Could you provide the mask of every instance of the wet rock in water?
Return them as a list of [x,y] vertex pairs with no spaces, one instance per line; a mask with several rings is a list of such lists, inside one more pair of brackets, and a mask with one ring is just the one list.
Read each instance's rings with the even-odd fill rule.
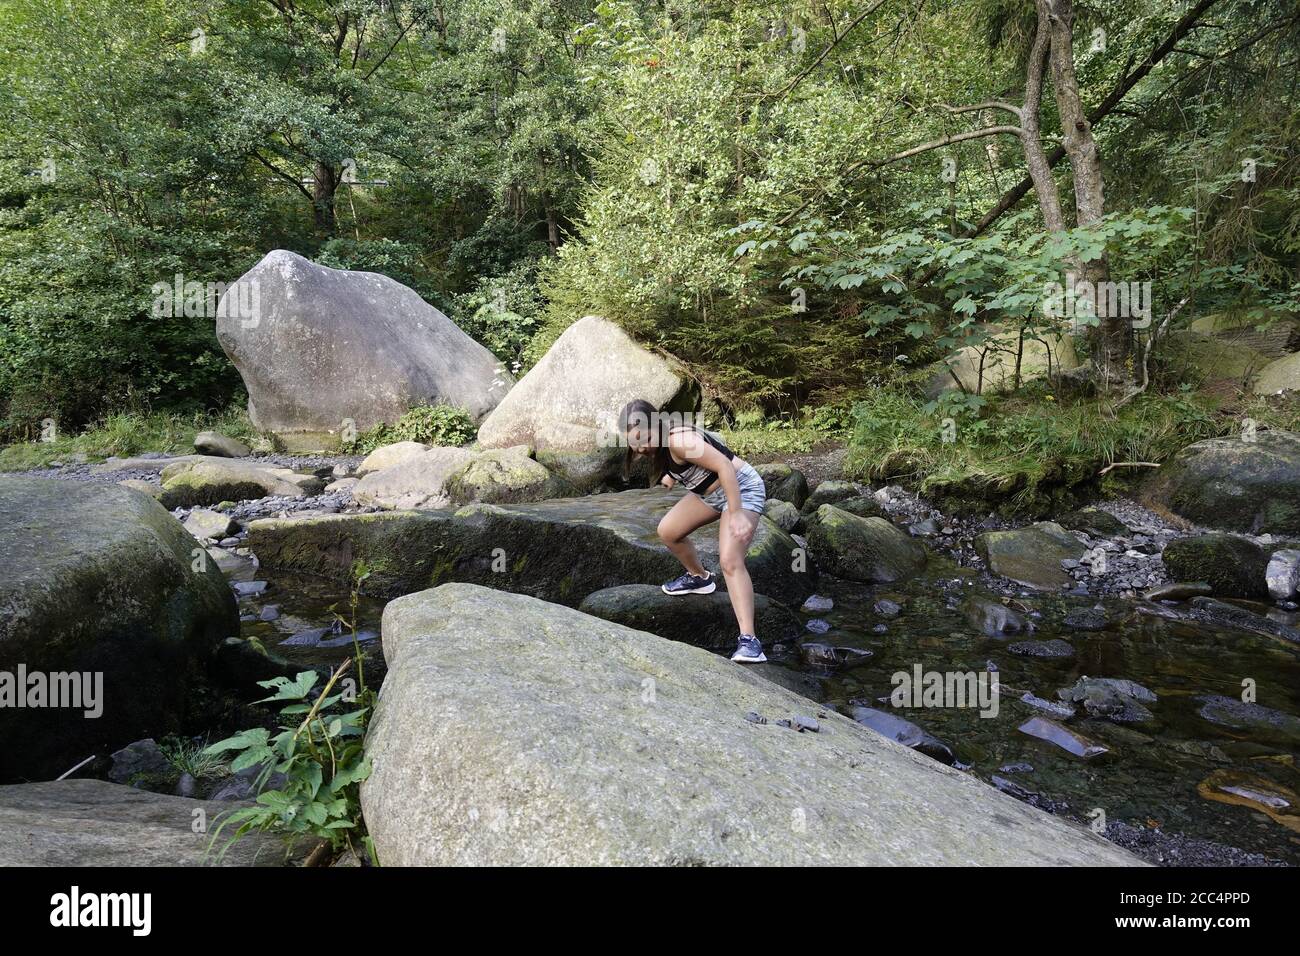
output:
[[993,573],[1029,587],[1042,590],[1055,590],[1071,583],[1071,577],[1061,568],[1061,562],[1068,559],[1079,560],[1086,550],[1076,537],[1056,523],[1040,522],[1029,526],[1009,531],[988,531],[975,538],[975,548]]
[[280,616],[280,605],[265,605],[258,614],[258,620],[265,622],[271,622],[277,620]]
[[644,398],[662,411],[690,412],[698,406],[698,390],[688,372],[677,362],[643,348],[615,323],[598,316],[586,316],[569,326],[534,367],[510,391],[479,428],[478,440],[485,449],[527,444],[537,449],[585,452],[610,444],[610,436],[618,424],[611,419],[632,398]]
[[[327,268],[286,250],[273,250],[231,286],[221,299],[216,326],[217,339],[241,375],[249,396],[249,414],[255,428],[272,433],[289,452],[336,448],[348,421],[360,432],[397,420],[412,407],[442,403],[465,409],[475,421],[489,413],[510,389],[511,377],[495,357],[411,289],[381,274]],[[244,303],[251,289],[258,292],[258,313],[254,322],[230,303]]]
[[1271,553],[1267,564],[1265,575],[1267,589],[1270,597],[1277,601],[1286,600],[1294,596],[1300,583],[1300,550],[1290,549],[1282,549]]
[[[175,732],[209,695],[214,654],[221,641],[238,630],[238,611],[233,595],[215,561],[195,561],[197,544],[177,520],[152,498],[116,484],[0,476],[0,742],[0,780],[56,777],[92,753],[106,753],[133,739]],[[85,676],[45,688],[48,696],[58,692],[60,705],[15,706],[17,692],[34,702],[32,676],[57,673]],[[27,671],[25,686],[16,686],[19,666]]]
[[852,482],[840,480],[827,480],[820,483],[806,499],[801,508],[803,513],[808,514],[816,512],[822,505],[833,504],[844,500],[861,496],[857,486]]
[[872,632],[879,634],[883,634],[888,632],[888,626],[882,623],[881,624],[877,624],[872,627]]
[[1145,600],[1152,601],[1185,601],[1198,596],[1207,596],[1213,593],[1213,589],[1208,582],[1177,582],[1151,588],[1142,595]]
[[802,660],[809,665],[828,668],[851,667],[863,663],[872,657],[874,652],[869,649],[846,646],[840,646],[822,642],[806,642],[801,643],[799,649]]
[[1300,746],[1300,718],[1253,702],[1244,702],[1239,699],[1218,695],[1197,697],[1199,716],[1222,727],[1248,734],[1251,738],[1285,745],[1289,747]]
[[231,587],[239,598],[255,597],[265,593],[268,587],[268,582],[264,580],[257,581],[242,581],[232,582]]
[[1070,704],[1051,701],[1039,697],[1027,691],[1019,699],[1022,703],[1061,719],[1070,719],[1076,714],[1076,708]]
[[203,541],[209,539],[222,539],[234,534],[239,530],[238,523],[228,516],[220,512],[204,509],[194,509],[184,523],[185,529],[198,540]]
[[358,479],[370,473],[383,470],[419,456],[430,450],[434,446],[414,441],[400,441],[376,447],[368,454],[356,468],[354,475]]
[[1235,769],[1224,768],[1215,771],[1198,785],[1197,790],[1202,797],[1218,802],[1244,806],[1262,813],[1291,830],[1300,832],[1300,797],[1290,788],[1255,774]]
[[802,472],[784,463],[767,463],[753,466],[763,480],[765,487],[765,497],[787,502],[797,510],[802,508],[809,495],[808,483]]
[[1162,560],[1171,577],[1177,580],[1207,582],[1219,597],[1263,598],[1267,596],[1266,582],[1267,556],[1259,544],[1247,538],[1232,534],[1211,533],[1199,536],[1182,538],[1171,542],[1163,551]]
[[[578,608],[584,613],[669,639],[715,650],[734,650],[738,634],[736,618],[728,595],[721,590],[708,595],[666,595],[658,585],[634,584],[601,589],[585,597]],[[763,595],[754,594],[755,630],[766,645],[795,638],[803,631],[798,620],[787,608]]]
[[1283,639],[1300,644],[1300,630],[1238,606],[1207,597],[1198,597],[1191,600],[1192,616],[1197,620],[1223,627],[1234,627]]
[[193,443],[196,450],[200,455],[231,458],[241,458],[252,454],[252,450],[242,442],[214,431],[200,431],[196,436]]
[[[771,715],[808,713],[807,701],[716,655],[518,594],[464,584],[450,584],[393,601],[385,608],[382,629],[388,673],[366,737],[373,773],[361,786],[361,805],[379,858],[385,865],[730,865],[983,863],[988,864],[1133,863],[1134,858],[1095,836],[1009,799],[981,782],[906,752],[835,712],[828,712],[819,733],[796,734],[743,719],[747,712]],[[796,833],[789,825],[790,807],[807,807],[813,819]],[[644,701],[647,678],[652,679],[658,705]],[[636,813],[628,813],[629,793],[637,794]],[[500,817],[487,811],[504,805],[513,811]]]
[[1056,522],[1065,529],[1084,532],[1095,538],[1106,538],[1129,534],[1129,529],[1118,519],[1103,509],[1093,506],[1089,506],[1060,515]]
[[802,516],[796,507],[789,502],[777,499],[768,499],[765,504],[764,515],[784,531],[790,532],[799,530],[802,526]]
[[894,714],[874,708],[855,706],[851,712],[852,719],[887,738],[926,755],[942,763],[951,765],[955,760],[955,755],[947,745],[927,732],[918,725]]
[[1010,644],[1007,649],[1012,653],[1023,656],[1046,659],[1062,659],[1074,656],[1074,648],[1064,640],[1056,639],[1041,641],[1021,641]]
[[1003,765],[998,768],[999,773],[1031,773],[1034,769],[1032,765],[1023,762],[1009,764]]
[[161,472],[162,490],[159,500],[167,509],[216,505],[228,500],[235,501],[258,499],[273,496],[300,498],[304,496],[303,488],[266,468],[241,459],[196,458],[166,466]]
[[1105,629],[1109,624],[1105,610],[1097,608],[1084,608],[1072,611],[1066,614],[1063,619],[1063,624],[1071,629],[1081,631],[1100,631]]
[[[279,866],[287,863],[283,840],[271,834],[252,832],[221,853],[208,853],[211,835],[205,828],[195,833],[192,825],[200,812],[208,822],[237,807],[229,803],[218,803],[150,792],[92,778],[0,786],[0,866]],[[298,844],[290,856],[301,863],[314,844]]]
[[902,606],[897,602],[887,598],[882,598],[873,603],[873,611],[877,614],[884,617],[891,618],[898,616],[903,610]]
[[1035,716],[1031,718],[1018,728],[1020,732],[1053,744],[1077,757],[1090,760],[1109,752],[1108,748],[1081,733],[1047,718]]
[[1143,704],[1156,702],[1157,696],[1145,687],[1130,680],[1110,678],[1094,678],[1083,676],[1071,687],[1058,690],[1058,697],[1065,702],[1080,703],[1089,716],[1125,723],[1142,722],[1153,718],[1153,714]]
[[1145,488],[1149,500],[1198,525],[1243,533],[1300,534],[1300,435],[1284,431],[1260,431],[1251,442],[1236,437],[1209,439],[1187,446],[1159,469]]
[[805,624],[806,631],[816,634],[824,634],[831,630],[831,624],[827,621],[823,619],[810,619]]
[[108,773],[109,779],[116,783],[130,785],[140,784],[143,789],[155,789],[155,785],[167,778],[175,780],[178,772],[153,738],[146,738],[130,744],[111,755],[112,764]]
[[818,508],[808,533],[809,544],[820,565],[839,577],[866,583],[892,583],[919,573],[926,566],[927,554],[923,546],[883,518],[873,517],[862,518],[840,510],[832,505],[823,505]]
[[1023,633],[1031,628],[1023,616],[999,602],[988,598],[972,595],[963,600],[959,608],[967,622],[986,636],[995,637]]
[[820,595],[810,595],[801,606],[801,610],[806,613],[823,613],[832,610],[834,606],[834,602],[832,598]]

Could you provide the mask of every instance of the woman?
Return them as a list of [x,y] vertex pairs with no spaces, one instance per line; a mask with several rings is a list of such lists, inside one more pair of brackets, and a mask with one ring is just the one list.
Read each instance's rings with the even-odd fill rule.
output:
[[651,457],[652,483],[657,481],[669,489],[679,485],[688,492],[669,511],[658,524],[658,536],[684,566],[686,573],[661,587],[668,595],[709,594],[717,588],[712,573],[703,566],[689,535],[698,528],[721,518],[719,558],[727,590],[739,627],[738,645],[730,660],[743,663],[759,663],[767,660],[755,631],[753,589],[744,559],[765,506],[765,483],[751,466],[733,454],[716,435],[690,425],[680,425],[680,414],[661,413],[645,399],[630,402],[620,413],[620,429],[627,443],[627,466],[635,454]]

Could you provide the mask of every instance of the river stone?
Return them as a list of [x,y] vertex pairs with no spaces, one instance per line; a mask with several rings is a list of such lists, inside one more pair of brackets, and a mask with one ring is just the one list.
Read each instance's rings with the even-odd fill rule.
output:
[[586,452],[615,446],[623,439],[617,433],[617,415],[629,401],[641,397],[662,410],[689,412],[698,406],[698,391],[689,375],[678,364],[640,346],[616,324],[599,316],[587,316],[572,324],[483,421],[477,434],[480,445],[493,449],[526,443],[536,449]]
[[504,503],[535,501],[559,497],[569,492],[568,485],[531,457],[529,446],[515,446],[510,448],[485,450],[475,453],[463,466],[448,477],[444,488],[452,501],[459,504],[471,502]]
[[1095,506],[1088,506],[1083,508],[1060,515],[1057,519],[1057,523],[1067,530],[1082,531],[1097,539],[1129,534],[1129,529],[1111,514]]
[[200,455],[233,458],[247,457],[253,451],[244,443],[214,431],[202,431],[197,434],[193,443],[196,450]]
[[870,496],[857,495],[834,502],[834,506],[840,510],[862,517],[886,517],[886,512],[880,503]]
[[[510,388],[511,378],[497,359],[414,291],[384,275],[323,267],[287,250],[273,250],[223,294],[218,306],[217,339],[240,373],[249,395],[249,417],[258,429],[274,434],[288,451],[335,449],[349,426],[362,433],[382,423],[394,423],[413,406],[441,404],[464,409],[476,422],[493,409]],[[249,300],[252,291],[258,307],[251,316],[231,304]]]
[[819,507],[808,531],[809,545],[821,566],[839,577],[867,583],[893,583],[920,572],[926,566],[927,556],[924,546],[881,517],[857,517],[828,504]]
[[801,508],[810,494],[806,478],[802,472],[785,463],[772,462],[752,466],[765,483],[765,498],[776,499],[790,503],[796,510]]
[[867,648],[841,644],[835,644],[822,641],[803,641],[799,647],[800,657],[804,663],[813,667],[825,669],[837,669],[843,667],[855,667],[868,661],[874,656],[874,652]]
[[1232,730],[1248,734],[1251,738],[1284,745],[1291,748],[1300,747],[1300,718],[1253,702],[1248,703],[1236,698],[1217,695],[1197,697],[1200,706],[1197,712],[1204,719]]
[[1300,435],[1283,431],[1259,432],[1251,442],[1238,437],[1209,439],[1190,445],[1178,453],[1145,486],[1145,495],[1151,502],[1187,520],[1206,527],[1251,534],[1300,534]]
[[1175,582],[1150,588],[1143,595],[1144,599],[1150,601],[1185,601],[1196,596],[1207,596],[1213,594],[1213,589],[1208,582]]
[[1300,795],[1290,788],[1261,776],[1234,768],[1222,768],[1215,771],[1198,785],[1197,792],[1207,799],[1230,804],[1244,806],[1263,814],[1293,831],[1300,831]]
[[1135,723],[1153,719],[1153,713],[1143,705],[1157,701],[1157,696],[1145,687],[1132,681],[1112,678],[1094,678],[1083,676],[1071,687],[1058,690],[1058,697],[1064,702],[1081,704],[1088,715],[1121,723]]
[[169,465],[161,471],[162,487],[161,502],[167,509],[216,505],[226,501],[252,500],[270,496],[303,497],[303,490],[296,484],[274,473],[268,468],[259,466],[243,460],[206,457],[191,459]]
[[1210,624],[1217,628],[1237,628],[1284,639],[1296,643],[1300,643],[1300,630],[1292,626],[1236,604],[1207,597],[1196,597],[1191,600],[1192,618],[1201,623]]
[[1285,548],[1272,553],[1269,558],[1265,574],[1267,589],[1271,598],[1278,601],[1290,599],[1295,593],[1300,582],[1300,550]]
[[195,553],[206,554],[175,518],[151,498],[118,485],[20,477],[0,477],[0,672],[14,673],[20,663],[30,672],[102,672],[102,716],[84,719],[82,709],[0,707],[0,780],[55,776],[91,754],[120,747],[123,742],[177,730],[195,707],[218,644],[239,629],[235,600],[215,562],[206,561],[195,571]]
[[[666,595],[658,585],[634,584],[603,589],[587,596],[578,607],[584,613],[667,638],[714,650],[734,651],[738,634],[737,622],[728,594],[720,590],[708,595]],[[790,610],[760,594],[754,594],[754,605],[756,634],[767,645],[796,638],[802,629],[798,620]]]
[[91,466],[90,471],[93,475],[108,474],[121,471],[159,473],[171,465],[216,457],[195,454],[180,456],[145,456],[126,458],[111,457],[100,463]]
[[[220,815],[252,804],[208,801],[159,794],[101,780],[73,779],[0,786],[0,866],[120,867],[129,866],[278,866],[286,864],[285,843],[273,834],[250,833],[221,854],[227,841],[221,838],[210,855],[211,832]],[[209,826],[205,832],[193,832],[196,811],[201,811]],[[306,857],[300,849],[292,854],[294,860]]]
[[974,543],[977,551],[987,563],[990,571],[1023,585],[1042,590],[1054,590],[1071,583],[1072,579],[1061,567],[1062,560],[1080,560],[1085,549],[1075,536],[1058,524],[1051,522],[1040,522],[1011,531],[989,531],[976,536]]
[[414,441],[401,441],[377,447],[367,455],[357,467],[355,477],[360,478],[371,472],[381,471],[427,452],[432,446]]
[[523,596],[467,585],[448,585],[391,602],[385,609],[382,630],[388,675],[365,744],[375,769],[360,789],[363,809],[381,865],[464,865],[1137,864],[1135,857],[1085,830],[1026,806],[969,777],[895,744],[833,712],[818,715],[820,733],[798,733],[777,723],[810,713],[807,700],[717,655]]
[[1066,641],[1059,639],[1035,640],[1014,642],[1007,647],[1010,652],[1021,656],[1043,659],[1062,659],[1073,657],[1075,652],[1073,647]]
[[1085,760],[1089,760],[1107,753],[1109,749],[1083,734],[1045,717],[1036,716],[1031,718],[1017,729],[1021,732],[1053,744],[1070,753]]
[[339,493],[346,493],[351,495],[355,487],[359,483],[360,479],[356,477],[343,477],[335,479],[325,486],[324,492],[328,494]]
[[452,500],[445,487],[448,479],[472,460],[473,454],[468,448],[435,446],[420,454],[409,457],[384,469],[366,474],[352,489],[353,499],[360,504],[389,509],[433,509],[450,507]]
[[986,636],[995,637],[1018,634],[1030,629],[1028,623],[1023,616],[999,602],[988,598],[971,595],[962,602],[961,611],[967,622]]
[[1211,533],[1177,539],[1168,544],[1162,554],[1162,560],[1171,577],[1177,580],[1207,582],[1215,594],[1223,597],[1262,598],[1267,596],[1266,573],[1269,559],[1263,549],[1251,539],[1232,534]]
[[856,705],[850,712],[854,721],[889,739],[945,764],[951,765],[956,759],[951,748],[916,724],[890,712]]
[[116,783],[131,785],[146,780],[155,782],[169,777],[174,781],[179,771],[166,756],[153,738],[146,738],[134,742],[110,755],[112,763],[108,773],[109,779]]
[[[366,592],[384,596],[403,594],[449,581],[468,581],[575,606],[591,592],[627,583],[661,584],[682,574],[680,564],[656,536],[657,524],[682,495],[656,488],[512,505],[470,505],[458,511],[414,511],[258,520],[250,523],[247,543],[267,571],[313,574],[347,584],[353,560],[362,559],[375,568]],[[746,558],[755,590],[789,606],[798,606],[815,588],[816,573],[790,536],[762,518]],[[693,536],[703,562],[714,570],[718,569],[717,524]]]
[[815,513],[823,504],[833,504],[847,499],[861,496],[858,486],[852,482],[839,480],[827,480],[821,482],[805,500],[800,510],[806,514]]
[[198,540],[213,539],[220,540],[236,533],[239,529],[238,523],[223,513],[206,509],[194,509],[184,523],[184,528]]
[[768,499],[765,503],[764,515],[784,531],[789,532],[798,531],[802,526],[802,516],[796,507],[790,502],[779,499]]

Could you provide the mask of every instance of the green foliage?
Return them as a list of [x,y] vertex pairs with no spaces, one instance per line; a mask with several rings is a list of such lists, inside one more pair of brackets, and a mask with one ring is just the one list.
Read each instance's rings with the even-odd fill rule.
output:
[[512,374],[518,375],[524,368],[526,350],[536,333],[542,308],[542,301],[536,285],[537,261],[525,260],[504,275],[481,278],[472,290],[454,298],[451,315],[459,327],[503,361]]
[[459,446],[473,441],[477,433],[473,420],[466,410],[440,404],[431,406],[418,406],[409,410],[395,424],[382,423],[357,436],[355,440],[345,446],[344,451],[349,454],[367,454],[382,445],[403,441],[414,441],[432,445]]
[[[954,405],[918,400],[899,390],[883,390],[858,404],[845,469],[847,476],[868,481],[893,480],[906,482],[924,494],[958,497],[967,508],[990,507],[1006,512],[1038,513],[1050,504],[1053,492],[1094,484],[1103,468],[1118,462],[1160,462],[1189,443],[1236,428],[1235,419],[1216,419],[1212,403],[1191,393],[1169,396],[1144,395],[1117,409],[1096,400],[1061,402],[1044,386],[1037,382],[1018,395],[990,398],[985,406],[957,417]],[[1112,472],[1113,480],[1126,480],[1122,472]]]

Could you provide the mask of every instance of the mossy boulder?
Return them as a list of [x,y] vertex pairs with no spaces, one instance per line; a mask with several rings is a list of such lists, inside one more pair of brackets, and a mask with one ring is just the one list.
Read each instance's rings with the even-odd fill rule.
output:
[[861,496],[861,492],[858,486],[853,482],[840,480],[826,480],[817,485],[801,506],[801,510],[806,514],[816,512],[823,504],[834,504],[847,499]]
[[446,484],[446,492],[453,502],[462,504],[471,502],[508,503],[535,501],[559,497],[571,490],[568,484],[550,472],[545,466],[533,459],[527,446],[515,446],[503,449],[491,449],[475,453],[465,465],[448,477]]
[[1160,469],[1145,488],[1147,500],[1195,524],[1222,530],[1253,534],[1300,534],[1300,435],[1285,431],[1257,432],[1252,441],[1236,437],[1203,440],[1186,447]]
[[203,457],[172,463],[161,471],[162,490],[159,500],[167,509],[215,505],[227,500],[236,501],[259,499],[270,496],[303,497],[304,491],[298,485],[268,468],[260,467],[247,461],[213,457]]
[[1104,538],[1128,534],[1128,528],[1111,514],[1095,506],[1089,506],[1062,514],[1056,519],[1057,523],[1068,530],[1082,531],[1094,537]]
[[1268,554],[1262,547],[1250,539],[1233,534],[1211,533],[1198,536],[1181,538],[1168,543],[1162,555],[1164,565],[1173,579],[1179,581],[1202,581],[1208,583],[1216,596],[1266,599]]
[[[603,589],[587,596],[578,607],[582,612],[638,630],[712,650],[733,650],[738,636],[737,621],[728,595],[722,589],[708,595],[667,595],[656,585],[635,584]],[[755,632],[766,645],[799,637],[803,628],[797,617],[788,608],[760,594],[755,594]]]
[[153,499],[123,486],[0,476],[0,671],[14,674],[20,664],[30,673],[102,673],[102,716],[86,720],[83,709],[0,707],[0,779],[54,777],[96,750],[116,749],[129,740],[181,730],[195,713],[207,687],[219,644],[239,631],[237,605],[222,572],[181,524]]
[[[307,573],[347,582],[354,559],[379,567],[366,586],[371,593],[393,596],[451,581],[468,581],[574,606],[593,591],[628,583],[659,584],[680,574],[682,567],[656,536],[657,523],[681,496],[658,488],[516,504],[475,504],[456,511],[401,512],[261,520],[250,523],[248,544],[268,571]],[[746,560],[756,590],[786,604],[797,605],[813,591],[817,577],[793,539],[768,520],[761,519]],[[698,531],[694,539],[706,566],[718,569],[717,525]]]
[[1062,567],[1061,562],[1068,559],[1078,560],[1085,550],[1081,542],[1072,534],[1055,522],[1039,522],[1025,527],[1008,531],[986,532],[976,537],[974,544],[978,553],[986,562],[991,572],[1026,586],[1044,590],[1058,589],[1072,580]]
[[807,531],[809,544],[819,565],[836,576],[857,581],[873,583],[890,583],[909,577],[923,570],[928,560],[925,547],[882,517],[860,517],[841,510],[833,505],[821,505]]
[[809,495],[808,483],[802,472],[785,463],[777,462],[755,465],[755,470],[764,481],[766,498],[782,500],[790,503],[797,509],[802,508]]
[[434,446],[421,453],[410,455],[387,467],[365,474],[352,489],[353,498],[359,504],[397,510],[447,508],[453,503],[446,487],[448,479],[473,460],[473,452],[465,448],[449,446]]

